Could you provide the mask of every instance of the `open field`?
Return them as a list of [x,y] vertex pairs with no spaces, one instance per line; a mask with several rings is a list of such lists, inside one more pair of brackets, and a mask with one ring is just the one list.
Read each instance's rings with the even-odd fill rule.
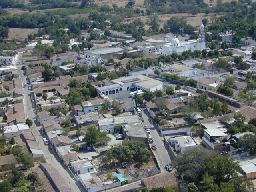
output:
[[33,34],[37,32],[39,30],[35,28],[35,29],[18,28],[10,28],[9,30],[8,39],[12,39],[23,40],[27,38],[29,34]]
[[[112,6],[110,5],[115,4],[120,7],[125,7],[126,3],[127,5],[128,0],[95,0],[95,3],[99,5],[101,5],[106,4]],[[135,0],[135,7],[138,8],[144,8],[144,0]]]
[[[190,14],[186,13],[178,13],[176,14],[164,14],[158,15],[158,18],[161,25],[161,26],[165,25],[163,24],[172,17],[183,17],[187,20],[188,24],[190,24],[195,27],[198,27],[202,23],[202,19],[206,18],[210,21],[215,20],[213,19],[221,16],[221,14],[207,14],[207,15],[202,13],[195,15]],[[150,21],[150,16],[139,16],[141,17],[137,17],[129,18],[125,19],[124,23],[129,23],[136,19],[140,19],[141,21],[147,25]]]

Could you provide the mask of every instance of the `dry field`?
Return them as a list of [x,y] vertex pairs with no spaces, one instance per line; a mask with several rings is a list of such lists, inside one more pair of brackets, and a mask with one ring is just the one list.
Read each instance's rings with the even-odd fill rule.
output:
[[[99,5],[103,5],[106,4],[112,6],[110,5],[115,4],[119,6],[120,7],[125,7],[126,3],[127,5],[128,0],[95,0],[95,3]],[[135,0],[135,7],[140,8],[144,8],[144,0]]]
[[35,28],[34,29],[18,28],[10,28],[9,30],[8,39],[14,40],[13,39],[19,40],[23,40],[27,38],[29,34],[33,34],[37,32],[39,30]]
[[[218,14],[209,14],[207,15],[202,13],[195,15],[190,14],[186,13],[179,13],[175,14],[164,14],[158,15],[158,18],[161,25],[161,26],[165,25],[163,24],[172,17],[183,17],[187,20],[188,24],[190,24],[195,27],[197,27],[201,25],[202,21],[202,19],[206,18],[210,21],[215,20],[213,19],[222,15]],[[141,17],[137,17],[129,18],[125,19],[124,23],[129,23],[133,21],[134,20],[139,18],[141,21],[147,25],[150,21],[150,17],[148,16],[139,16]]]

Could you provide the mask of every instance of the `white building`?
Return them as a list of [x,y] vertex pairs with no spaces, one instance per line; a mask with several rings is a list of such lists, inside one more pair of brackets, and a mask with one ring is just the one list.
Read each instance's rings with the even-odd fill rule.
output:
[[188,136],[176,136],[174,137],[169,137],[167,138],[167,142],[175,149],[176,153],[183,153],[188,150],[194,148],[192,147],[196,147],[197,145],[193,139],[192,137]]
[[219,121],[215,121],[213,122],[204,123],[201,125],[205,128],[204,131],[204,135],[202,138],[203,142],[211,149],[214,149],[218,146],[222,144],[223,140],[224,140],[228,137],[227,130],[223,124],[222,125]]
[[6,66],[11,65],[15,65],[17,62],[19,58],[20,54],[21,53],[16,53],[15,55],[11,56],[0,56],[0,65],[4,65]]
[[99,94],[109,95],[110,94],[116,94],[123,91],[129,91],[133,90],[134,91],[138,90],[147,91],[153,91],[162,90],[163,88],[163,82],[160,81],[143,75],[137,75],[139,76],[134,76],[122,77],[111,81],[112,84],[99,87],[97,86],[96,88]]
[[28,125],[24,124],[19,124],[15,125],[5,126],[3,129],[4,136],[7,138],[11,138],[20,134],[23,130],[27,130],[29,129]]
[[220,82],[220,79],[217,77],[199,77],[197,81],[197,88],[200,89],[207,90],[211,90],[215,89],[219,86]]
[[116,55],[122,53],[123,53],[123,49],[119,47],[103,47],[105,48],[101,48],[90,50],[88,50],[84,51],[83,56],[82,54],[82,59],[84,59],[85,63],[89,65],[102,64],[104,64],[108,59],[112,58]]
[[111,117],[99,120],[98,123],[98,124],[100,131],[104,132],[113,133],[116,126],[120,126],[130,124],[140,124],[141,122],[138,116],[136,115],[131,115],[127,116],[121,116]]
[[77,175],[88,173],[95,173],[96,171],[96,166],[90,161],[86,159],[82,159],[84,160],[78,160],[70,163],[71,166],[74,173]]
[[204,50],[206,48],[205,37],[204,29],[204,25],[202,24],[199,29],[199,38],[195,40],[181,41],[176,37],[174,36],[166,36],[164,42],[163,40],[159,40],[151,39],[147,40],[148,46],[145,46],[139,47],[139,49],[145,52],[150,53],[155,53],[161,55],[169,55],[173,53],[181,54],[182,53],[186,51]]

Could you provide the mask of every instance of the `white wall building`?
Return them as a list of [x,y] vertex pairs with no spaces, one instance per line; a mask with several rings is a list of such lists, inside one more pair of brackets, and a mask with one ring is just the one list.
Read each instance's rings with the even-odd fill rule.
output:
[[134,76],[122,77],[111,81],[112,84],[104,86],[98,87],[96,87],[97,90],[99,94],[109,95],[110,94],[118,94],[119,92],[126,91],[134,91],[138,90],[147,91],[151,91],[162,90],[163,88],[163,82],[143,75],[137,75],[139,76]]
[[140,124],[142,122],[138,119],[140,118],[136,115],[132,115],[128,116],[121,116],[113,117],[102,119],[98,121],[99,130],[103,132],[114,133],[114,129],[116,126],[120,126],[130,124],[136,124],[136,123]]
[[138,48],[141,50],[148,53],[155,53],[161,55],[169,55],[173,53],[181,54],[182,53],[186,51],[204,50],[206,48],[205,37],[204,29],[204,25],[202,24],[199,29],[199,38],[195,40],[181,41],[176,37],[174,36],[166,36],[164,41],[158,40],[150,39],[147,41],[149,44],[148,46],[140,47]]
[[95,173],[96,171],[96,166],[90,161],[86,159],[82,159],[84,160],[78,160],[70,163],[71,166],[74,173],[77,175],[88,173]]

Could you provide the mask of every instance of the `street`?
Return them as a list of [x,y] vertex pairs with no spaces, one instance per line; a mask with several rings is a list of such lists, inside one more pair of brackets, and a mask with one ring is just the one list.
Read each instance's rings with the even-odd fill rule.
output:
[[[34,122],[36,115],[32,107],[32,105],[29,94],[30,94],[29,89],[28,91],[27,87],[23,86],[23,90],[24,96],[23,100],[24,106],[25,117],[30,119],[33,121],[33,125],[31,126],[31,130],[37,141],[42,151],[43,151],[46,162],[50,164],[58,170],[59,174],[62,175],[63,179],[63,183],[64,182],[69,184],[72,191],[76,192],[80,192],[80,191],[77,185],[74,180],[73,180],[69,174],[64,168],[56,159],[54,155],[48,150],[48,146],[44,144],[43,139],[43,138],[40,134],[40,130],[39,132],[40,127],[37,127]],[[27,84],[26,78],[23,73],[20,66],[17,66],[20,77],[21,80],[23,85]]]
[[157,130],[154,126],[150,121],[149,117],[148,116],[145,112],[145,110],[142,110],[142,117],[144,121],[144,125],[148,126],[146,127],[150,129],[151,129],[151,135],[153,140],[153,144],[156,146],[156,150],[152,150],[155,156],[159,166],[161,172],[165,172],[166,171],[164,167],[167,164],[171,163],[171,160],[169,155],[164,145],[163,138],[159,135]]

